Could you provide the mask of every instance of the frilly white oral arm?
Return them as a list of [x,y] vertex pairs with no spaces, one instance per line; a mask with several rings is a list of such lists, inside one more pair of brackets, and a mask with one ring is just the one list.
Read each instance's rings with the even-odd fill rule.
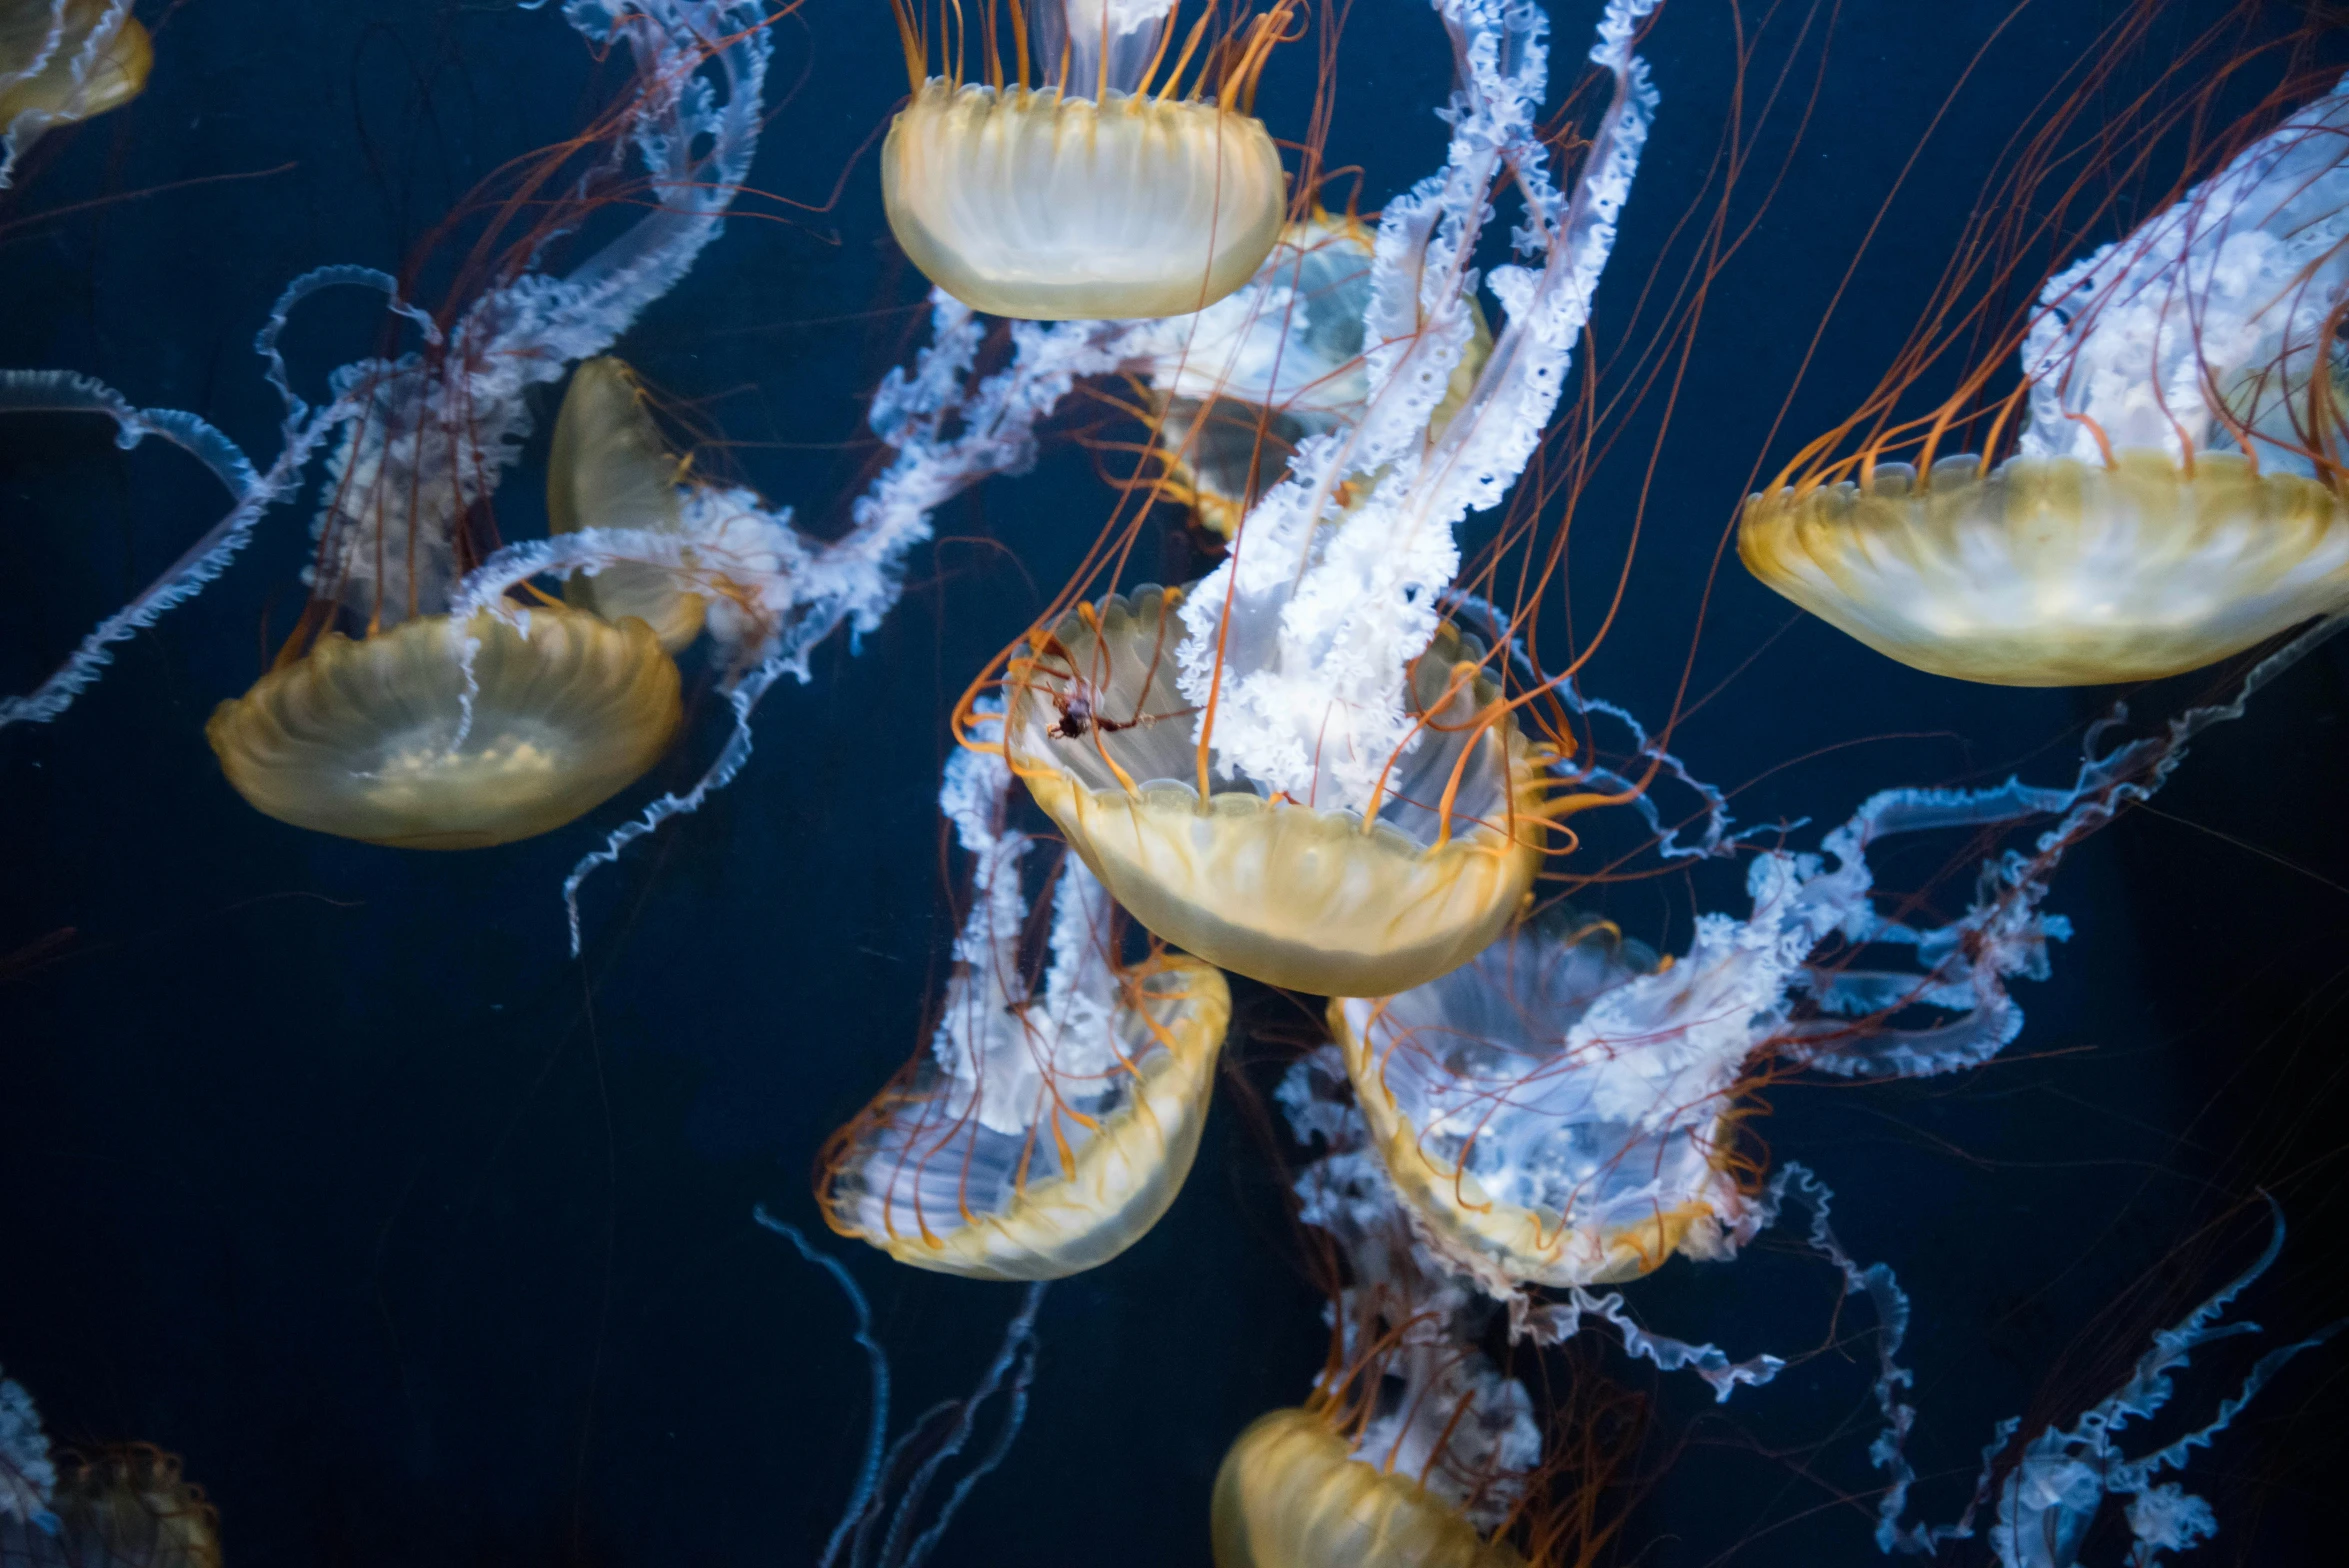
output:
[[2022,366],[2032,388],[2019,454],[2101,462],[2106,450],[2153,449],[2171,456],[2238,448],[2244,434],[2262,467],[2311,474],[2310,448],[2340,459],[2339,430],[2310,429],[2310,382],[2335,375],[2335,314],[2349,295],[2349,78],[2239,154],[2225,169],[2126,237],[2080,260],[2048,282],[2023,347]]
[[49,1440],[30,1394],[13,1379],[0,1378],[0,1517],[13,1517],[54,1536],[60,1523],[49,1507],[56,1476]]
[[[1643,62],[1628,51],[1632,33],[1658,0],[1610,0],[1590,57],[1615,77],[1615,92],[1570,200],[1551,187],[1537,121],[1547,82],[1546,15],[1525,0],[1437,0],[1437,13],[1453,37],[1460,81],[1445,115],[1453,129],[1446,167],[1385,208],[1375,246],[1365,351],[1370,391],[1358,423],[1302,442],[1286,479],[1251,509],[1229,559],[1185,603],[1179,678],[1225,775],[1323,804],[1365,808],[1390,758],[1416,736],[1403,699],[1406,668],[1431,639],[1460,558],[1452,530],[1471,510],[1498,504],[1517,480],[1555,410],[1658,101]],[[1434,443],[1427,432],[1473,329],[1467,304],[1480,280],[1470,261],[1504,175],[1524,193],[1529,219],[1512,238],[1539,267],[1496,267],[1489,284],[1507,319],[1465,405]],[[1339,517],[1333,497],[1350,480],[1369,493]]]

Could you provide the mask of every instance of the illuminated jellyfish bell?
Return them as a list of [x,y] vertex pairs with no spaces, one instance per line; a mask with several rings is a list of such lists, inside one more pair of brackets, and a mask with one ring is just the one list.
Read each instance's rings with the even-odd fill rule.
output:
[[8,169],[48,127],[89,119],[123,105],[143,91],[152,63],[152,40],[146,28],[131,14],[127,0],[0,0],[0,132],[6,136],[5,162],[0,162],[0,186],[5,186]]
[[832,1139],[817,1194],[830,1226],[918,1267],[986,1279],[1056,1279],[1108,1261],[1136,1242],[1170,1206],[1195,1158],[1231,1010],[1221,973],[1195,960],[1158,954],[1134,966],[1119,961],[1110,899],[1079,862],[1068,861],[1055,888],[1049,972],[1033,996],[1020,976],[1019,949],[1026,908],[1018,877],[1029,840],[1001,825],[1010,774],[994,755],[965,751],[951,761],[942,800],[977,859],[970,913],[932,1047]]
[[1467,961],[1496,937],[1529,892],[1545,843],[1548,750],[1525,739],[1483,667],[1483,649],[1446,623],[1408,671],[1409,699],[1426,720],[1419,745],[1396,758],[1372,810],[1324,809],[1203,767],[1192,705],[1176,684],[1184,590],[1147,588],[1072,611],[1011,664],[1006,735],[1010,765],[1116,899],[1155,934],[1222,967],[1283,987],[1321,994],[1379,994],[1416,985]]
[[[1167,468],[1166,495],[1190,506],[1201,524],[1231,538],[1249,504],[1285,474],[1290,456],[1303,439],[1352,424],[1362,416],[1369,394],[1364,315],[1371,303],[1372,237],[1356,220],[1318,210],[1309,220],[1290,225],[1251,283],[1201,312],[1161,323],[1142,355],[1156,417],[1156,446]],[[1491,335],[1482,310],[1470,301],[1475,334],[1451,373],[1445,396],[1429,421],[1428,440],[1439,439],[1466,400],[1491,350]]]
[[[2349,94],[2339,88],[2293,115],[2169,210],[2050,280],[2021,345],[2025,386],[1990,412],[1992,443],[2019,405],[2028,411],[2012,457],[1986,470],[1976,457],[1897,462],[1819,457],[1747,503],[1740,529],[1740,556],[1767,585],[1882,653],[1933,673],[2005,685],[2052,686],[2143,680],[2191,670],[2241,651],[2302,621],[2349,606],[2349,509],[2342,500],[2345,401],[2338,313],[2349,296]],[[1942,410],[1937,429],[1969,414],[1962,401]]]
[[1522,1568],[1527,1559],[1506,1541],[1487,1541],[1461,1511],[1415,1479],[1358,1459],[1325,1418],[1309,1409],[1271,1411],[1250,1425],[1228,1451],[1216,1478],[1210,1517],[1215,1568]]
[[1376,1000],[1332,999],[1327,1022],[1344,1055],[1360,1110],[1392,1181],[1449,1260],[1506,1292],[1527,1283],[1561,1287],[1614,1282],[1650,1273],[1674,1253],[1721,1257],[1748,1209],[1727,1167],[1732,1089],[1753,1045],[1744,998],[1716,994],[1704,960],[1662,971],[1654,954],[1607,922],[1557,908],[1513,931],[1468,965],[1414,990]]
[[[327,631],[303,654],[270,671],[245,696],[219,704],[205,731],[230,783],[258,810],[299,827],[404,849],[468,849],[530,837],[568,822],[640,777],[665,750],[681,719],[679,675],[648,626],[632,618],[615,625],[578,610],[541,605],[512,620],[483,613],[461,626],[442,615],[423,616],[359,640]],[[467,640],[478,643],[466,670]]]
[[[1264,126],[1250,114],[1257,76],[1295,8],[1284,0],[1224,41],[1205,37],[1219,17],[1211,6],[1185,36],[1174,0],[1010,0],[1000,40],[992,27],[979,48],[1001,52],[985,63],[987,82],[963,81],[960,59],[946,60],[946,74],[928,77],[928,31],[920,0],[896,0],[915,92],[888,132],[881,158],[888,222],[907,255],[929,279],[975,309],[1018,319],[1093,319],[1166,316],[1199,309],[1248,281],[1280,233],[1287,197],[1279,154]],[[1195,56],[1203,61],[1187,93],[1175,90]]]
[[[547,499],[551,532],[560,535],[586,529],[638,530],[681,535],[685,527],[679,487],[691,465],[669,450],[646,406],[642,386],[625,362],[607,356],[585,361],[576,368],[555,426],[549,460]],[[616,623],[631,615],[647,623],[665,651],[674,653],[693,642],[703,629],[708,598],[687,588],[676,572],[655,564],[621,561],[593,574],[574,574],[563,586],[567,603]]]

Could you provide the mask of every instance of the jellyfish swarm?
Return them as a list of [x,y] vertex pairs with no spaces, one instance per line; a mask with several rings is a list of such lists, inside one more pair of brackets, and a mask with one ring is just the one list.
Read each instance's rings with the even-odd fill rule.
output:
[[[893,121],[882,150],[883,195],[890,226],[907,255],[927,278],[976,310],[1025,319],[1156,317],[1198,310],[1246,282],[1278,236],[1288,202],[1278,150],[1251,111],[1258,75],[1295,14],[1297,0],[1282,0],[1211,40],[1221,6],[1207,2],[1184,35],[1177,0],[1014,0],[980,7],[983,83],[963,79],[968,36],[959,7],[893,0],[913,87],[913,99]],[[942,43],[944,75],[929,75],[932,36]]]
[[1528,1483],[1541,1458],[1541,1434],[1524,1386],[1502,1374],[1475,1344],[1493,1311],[1473,1290],[1419,1246],[1348,1097],[1342,1069],[1325,1049],[1295,1064],[1277,1096],[1300,1142],[1320,1142],[1324,1152],[1297,1180],[1302,1220],[1330,1237],[1348,1276],[1334,1309],[1331,1361],[1304,1407],[1271,1412],[1243,1431],[1219,1468],[1210,1508],[1216,1568],[1511,1568],[1528,1560],[1502,1536],[1536,1510],[1540,1498]]
[[[680,278],[715,233],[754,151],[770,44],[748,0],[647,0],[622,8],[573,3],[563,16],[595,48],[625,44],[638,66],[634,90],[578,139],[511,171],[512,189],[477,196],[492,224],[461,273],[455,303],[436,317],[406,302],[393,278],[362,267],[323,268],[289,285],[256,345],[287,406],[281,453],[266,471],[193,415],[135,409],[112,391],[67,375],[13,373],[0,382],[0,408],[87,411],[115,419],[125,445],[158,433],[202,459],[236,496],[235,509],[146,593],[100,627],[40,691],[0,706],[0,722],[55,717],[108,659],[108,647],[216,577],[265,511],[297,490],[312,459],[329,446],[308,605],[277,664],[244,698],[221,705],[207,731],[229,780],[259,809],[300,826],[403,847],[456,848],[505,842],[565,823],[640,775],[667,744],[679,720],[678,675],[650,629],[546,603],[524,614],[455,603],[460,577],[489,551],[488,500],[532,423],[527,393],[603,347]],[[330,402],[315,410],[295,394],[276,344],[292,309],[319,290],[347,284],[379,289],[424,339],[419,351],[347,365],[329,377]],[[549,242],[620,201],[648,211],[560,278],[537,269]],[[570,161],[583,148],[598,159],[583,175]]]
[[[1556,793],[1557,754],[1524,738],[1479,645],[1448,629],[1438,603],[1460,566],[1453,528],[1471,509],[1500,502],[1542,437],[1605,259],[1656,100],[1629,40],[1650,4],[1619,0],[1605,11],[1592,57],[1612,79],[1614,94],[1571,198],[1554,189],[1535,122],[1547,83],[1546,19],[1538,10],[1477,0],[1438,0],[1457,60],[1449,163],[1381,214],[1366,321],[1367,391],[1358,418],[1300,444],[1287,477],[1250,510],[1225,564],[1197,586],[1084,604],[1033,635],[1009,672],[1008,760],[1116,899],[1157,934],[1229,970],[1322,994],[1385,994],[1463,964],[1498,934],[1530,888],[1553,819],[1580,801]],[[1471,257],[1501,179],[1527,193],[1518,249],[1540,265],[1494,267],[1488,280],[1508,319],[1440,437],[1430,430],[1476,334]]]
[[1858,457],[1837,456],[1837,436],[1813,445],[1772,489],[1748,501],[1738,534],[1742,559],[1769,586],[1882,653],[1933,673],[2004,685],[2055,686],[2149,679],[2201,667],[2349,603],[2349,507],[2343,504],[2342,308],[2349,300],[2349,82],[2304,106],[2157,217],[2050,278],[2019,342],[2024,384],[1991,408],[1984,452],[1995,458],[2001,431],[2025,416],[2008,459],[1933,456],[1951,426],[1967,422],[1986,369],[1929,420],[1916,463],[1880,461],[1881,448],[1914,436],[1916,424],[1894,425],[1881,392],[1878,431]]
[[[1369,396],[1364,317],[1372,302],[1373,237],[1354,219],[1317,210],[1311,218],[1288,226],[1262,268],[1246,286],[1191,317],[1169,320],[1145,337],[1136,374],[1148,387],[1155,447],[1165,469],[1160,494],[1191,507],[1197,522],[1230,540],[1246,511],[1284,472],[1300,441],[1358,421]],[[1481,308],[1470,300],[1476,334],[1452,372],[1445,399],[1429,420],[1429,439],[1437,439],[1472,389],[1492,344]]]
[[1074,858],[1064,862],[1053,895],[1049,969],[1040,992],[1032,995],[1022,977],[1020,949],[1027,908],[1019,877],[1031,840],[1004,825],[1011,775],[997,754],[963,750],[949,761],[940,802],[974,860],[971,906],[931,1048],[829,1142],[817,1193],[829,1225],[918,1267],[991,1279],[1057,1279],[1107,1261],[1133,1244],[1166,1212],[1194,1161],[1231,1008],[1225,979],[1209,965],[1160,952],[1132,967],[1119,961],[1113,908],[1099,883]]
[[103,115],[142,92],[152,64],[152,40],[146,28],[131,14],[131,0],[0,0],[0,190],[9,186],[16,164],[47,129]]

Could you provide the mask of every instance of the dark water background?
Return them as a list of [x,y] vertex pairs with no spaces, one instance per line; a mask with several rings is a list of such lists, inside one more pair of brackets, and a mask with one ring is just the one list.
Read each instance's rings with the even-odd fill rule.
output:
[[[223,783],[201,736],[210,708],[250,684],[297,609],[307,510],[282,508],[223,581],[137,639],[63,721],[0,734],[0,955],[51,943],[0,971],[0,1357],[64,1440],[147,1439],[180,1453],[219,1505],[231,1565],[811,1562],[852,1480],[866,1376],[834,1287],[749,1219],[756,1201],[820,1234],[807,1179],[816,1148],[917,1045],[953,929],[933,805],[949,703],[1065,577],[1107,509],[1089,454],[1063,439],[1034,473],[949,507],[885,630],[767,701],[755,761],[730,791],[590,885],[588,962],[566,960],[557,885],[573,857],[654,790],[691,778],[721,729],[704,677],[692,743],[623,800],[545,839],[466,855],[404,854],[302,833],[255,815]],[[2166,793],[2073,856],[2049,905],[2079,926],[2000,1063],[1942,1083],[1777,1088],[1766,1137],[1837,1187],[1842,1236],[1910,1287],[1925,1512],[1954,1514],[1997,1417],[2069,1415],[2110,1388],[2147,1335],[2251,1255],[2262,1183],[2284,1202],[2294,1239],[2249,1309],[2280,1336],[2336,1317],[2349,838],[2342,811],[2344,659],[2314,658],[2202,745]],[[72,367],[273,452],[277,410],[248,344],[286,279],[328,261],[392,267],[474,179],[577,126],[619,83],[553,14],[418,0],[197,0],[148,5],[158,65],[142,100],[46,143],[0,209],[0,365]],[[944,1563],[1205,1564],[1207,1488],[1225,1446],[1256,1413],[1301,1399],[1325,1348],[1317,1297],[1238,1096],[1273,1080],[1303,1011],[1244,982],[1232,1075],[1182,1199],[1132,1253],[1049,1291],[1029,1426],[946,1540]],[[906,83],[885,7],[818,0],[782,25],[756,186],[826,211],[753,201],[618,351],[738,444],[723,460],[820,530],[838,527],[869,455],[862,400],[919,331],[921,286],[886,237],[870,146]],[[1587,684],[1652,716],[1671,706],[1714,551],[1828,297],[1961,70],[2006,5],[1845,6],[1807,136],[1711,302],[1671,430],[1635,413],[1576,521],[1576,613],[1604,605],[1649,454],[1659,452],[1627,605]],[[1627,1553],[1651,1565],[1870,1561],[1867,1485],[1869,1325],[1822,1266],[1767,1238],[1735,1266],[1670,1265],[1631,1296],[1658,1329],[1801,1359],[1716,1413],[1698,1384],[1586,1358],[1656,1401]],[[1694,692],[1753,662],[1675,737],[1695,771],[1740,792],[1740,819],[1834,822],[1880,786],[2068,778],[2080,728],[2121,695],[1966,688],[1879,660],[1771,596],[1730,565],[1703,621]],[[0,432],[0,686],[22,691],[221,510],[211,482],[160,445],[122,455],[96,421],[13,419]],[[1804,435],[1848,411],[1907,332],[1999,144],[2116,8],[2077,0],[2016,15],[1908,176],[1785,427]],[[2217,1502],[2225,1532],[2196,1562],[2314,1563],[2336,1525],[2342,1351],[2305,1356],[2186,1479]],[[1675,0],[1646,49],[1666,101],[1598,310],[1601,336],[1699,194],[1729,113],[1737,38],[1728,6]],[[1446,52],[1418,0],[1356,0],[1340,56],[1331,163],[1361,165],[1368,208],[1440,158]],[[919,1274],[841,1241],[897,1365],[900,1415],[968,1388],[1017,1300],[1012,1289]],[[1594,897],[1636,936],[1677,948],[1695,907],[1744,911],[1735,867]],[[303,385],[370,348],[375,322],[356,297],[308,306],[290,345]],[[1882,877],[1963,904],[1967,860],[1947,843],[1888,858]],[[543,433],[497,498],[508,538],[542,529]],[[2257,1350],[2238,1342],[2199,1359],[2179,1409],[2205,1413]],[[1281,56],[1260,101],[1291,132],[1313,51]],[[1749,84],[1807,59],[1783,13],[1757,44]],[[1561,83],[1598,7],[1554,5]],[[2151,716],[2215,692],[2208,675],[2131,696]],[[1157,576],[1196,571],[1171,520]]]

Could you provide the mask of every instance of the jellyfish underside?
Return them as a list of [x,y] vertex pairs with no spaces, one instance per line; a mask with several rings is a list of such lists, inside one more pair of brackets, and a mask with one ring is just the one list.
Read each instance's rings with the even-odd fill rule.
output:
[[1504,1541],[1485,1542],[1466,1518],[1411,1477],[1391,1472],[1352,1456],[1344,1439],[1308,1409],[1272,1411],[1248,1426],[1228,1451],[1215,1482],[1211,1507],[1211,1535],[1215,1568],[1524,1568],[1525,1558]]
[[1870,481],[1788,489],[1750,499],[1740,527],[1740,553],[1750,570],[1778,592],[1878,651],[1927,672],[2006,686],[2063,686],[2138,681],[2182,673],[2227,658],[2303,621],[2349,605],[2349,509],[2318,480],[2260,471],[2241,454],[2202,453],[2187,471],[2159,452],[2123,451],[2109,467],[2061,458],[2015,458],[1984,475],[1971,456],[1940,461],[1922,486],[1907,465],[1879,464]]
[[1058,1104],[1043,1111],[1044,1124],[1021,1136],[988,1129],[972,1114],[953,1115],[920,1077],[911,1091],[893,1087],[846,1130],[818,1197],[829,1225],[916,1267],[977,1278],[1036,1281],[1066,1277],[1106,1262],[1137,1242],[1170,1207],[1195,1159],[1230,1013],[1229,987],[1212,966],[1172,956],[1154,963],[1117,1014],[1117,1065],[1092,1085],[1056,1085]]
[[[1175,683],[1181,591],[1148,587],[1068,615],[1013,666],[1006,729],[1010,765],[1119,903],[1158,936],[1223,968],[1289,989],[1327,995],[1381,995],[1419,984],[1466,962],[1495,938],[1529,891],[1545,842],[1538,758],[1507,715],[1479,722],[1498,694],[1481,674],[1459,679],[1479,655],[1447,625],[1410,671],[1413,694],[1430,719],[1418,748],[1397,760],[1375,818],[1260,795],[1248,783],[1216,778],[1202,802],[1193,714]],[[1458,772],[1446,836],[1440,805]]]
[[1461,1268],[1518,1285],[1578,1286],[1622,1282],[1655,1271],[1677,1250],[1708,1256],[1735,1185],[1718,1164],[1725,1105],[1691,1107],[1688,1115],[1658,1127],[1607,1103],[1599,1077],[1615,1066],[1611,1048],[1585,1043],[1581,1058],[1567,1051],[1571,1029],[1602,993],[1656,969],[1655,956],[1608,922],[1554,910],[1503,937],[1466,966],[1411,991],[1380,1000],[1332,999],[1326,1021],[1345,1058],[1356,1101],[1389,1175],[1433,1242]]
[[[663,752],[681,720],[679,677],[648,627],[633,618],[615,625],[578,611],[540,606],[511,621],[484,613],[461,632],[446,616],[425,616],[360,641],[329,632],[304,656],[268,673],[246,696],[220,704],[206,730],[228,780],[257,810],[300,827],[404,849],[466,849],[522,839],[567,823],[639,777]],[[469,716],[461,648],[467,637],[478,639]]]
[[[682,533],[684,529],[678,485],[689,466],[670,450],[646,409],[641,385],[625,363],[609,356],[584,361],[574,372],[552,435],[547,490],[550,532],[559,535],[587,528]],[[572,605],[615,622],[632,615],[646,622],[666,652],[675,653],[695,641],[703,627],[709,600],[681,585],[676,572],[657,564],[619,561],[593,574],[577,573],[565,581],[564,598]]]
[[0,0],[0,129],[12,128],[21,115],[34,114],[42,124],[87,120],[121,106],[142,92],[152,65],[152,38],[136,17],[124,15],[112,38],[103,43],[77,81],[77,66],[108,10],[108,0],[66,0],[58,42],[36,73],[20,76],[38,56],[49,35],[53,13],[50,0]]
[[882,155],[884,201],[890,226],[909,258],[932,281],[974,309],[1005,317],[1055,320],[1159,317],[1199,310],[1245,284],[1269,253],[1280,230],[1287,200],[1279,154],[1261,121],[1213,104],[1111,90],[1096,101],[1051,89],[997,88],[933,78],[922,84],[888,131]]

